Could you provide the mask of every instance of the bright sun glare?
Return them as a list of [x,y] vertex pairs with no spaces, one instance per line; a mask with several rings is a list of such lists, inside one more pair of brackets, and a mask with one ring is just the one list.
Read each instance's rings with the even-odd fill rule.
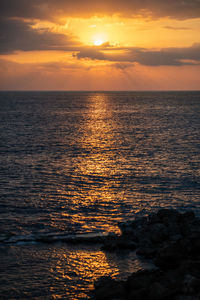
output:
[[103,41],[99,39],[97,40],[95,40],[94,43],[95,46],[99,46],[103,44]]

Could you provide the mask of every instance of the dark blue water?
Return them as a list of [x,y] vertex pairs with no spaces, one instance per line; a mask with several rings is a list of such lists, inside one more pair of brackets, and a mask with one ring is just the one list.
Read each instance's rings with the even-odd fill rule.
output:
[[[106,274],[116,275],[123,269],[122,265],[130,265],[131,260],[126,258],[120,266],[119,258],[108,259],[101,251],[63,249],[64,245],[47,247],[36,242],[38,237],[72,235],[87,233],[118,232],[117,222],[127,220],[138,214],[145,214],[161,207],[173,207],[183,210],[190,208],[200,215],[200,170],[199,166],[200,156],[200,92],[48,92],[0,92],[1,171],[0,190],[1,194],[0,213],[0,236],[3,254],[3,276],[7,280],[3,285],[2,298],[5,290],[10,291],[9,298],[41,297],[43,292],[45,298],[52,299],[59,297],[68,299],[85,298],[84,292],[77,292],[75,286],[80,284],[80,291],[87,280],[91,280],[101,275],[101,267],[95,276],[93,271],[86,273],[87,265],[79,254],[78,250],[87,262],[92,257],[97,266],[103,266]],[[35,267],[35,278],[38,289],[38,296],[34,292],[28,267],[32,263]],[[64,258],[65,251],[68,258],[72,255],[72,259],[66,260],[65,265],[57,267]],[[25,270],[21,279],[17,280],[18,270]],[[82,283],[77,283],[81,276],[85,278]],[[69,285],[74,286],[74,291],[70,290]],[[71,275],[72,269],[77,271]],[[52,262],[51,268],[47,262]],[[57,284],[57,279],[62,287]]]

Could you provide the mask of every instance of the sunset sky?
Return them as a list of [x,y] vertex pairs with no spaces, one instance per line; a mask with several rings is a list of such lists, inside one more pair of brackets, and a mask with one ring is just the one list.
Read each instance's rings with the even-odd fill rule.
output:
[[200,90],[200,0],[99,0],[0,0],[0,90],[7,90]]

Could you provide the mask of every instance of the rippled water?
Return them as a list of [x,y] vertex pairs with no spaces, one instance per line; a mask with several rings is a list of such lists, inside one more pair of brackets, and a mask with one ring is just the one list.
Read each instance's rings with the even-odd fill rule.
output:
[[[0,236],[2,243],[3,258],[7,266],[17,262],[17,266],[13,264],[14,272],[8,271],[4,265],[3,275],[8,277],[4,285],[7,289],[19,281],[23,287],[17,289],[10,294],[14,298],[21,294],[26,285],[31,288],[22,297],[34,297],[31,281],[31,275],[23,274],[23,280],[17,279],[17,270],[28,270],[29,263],[35,265],[34,273],[39,291],[47,286],[49,297],[56,298],[56,289],[82,298],[81,293],[69,291],[66,287],[78,285],[77,276],[84,278],[82,285],[85,289],[86,282],[100,276],[102,264],[106,273],[116,275],[130,259],[121,260],[121,263],[112,265],[112,259],[107,257],[100,250],[71,250],[63,245],[57,246],[25,245],[19,244],[23,241],[35,242],[38,236],[55,236],[66,234],[92,233],[118,231],[117,222],[130,219],[136,214],[143,214],[161,207],[176,207],[180,209],[193,208],[200,215],[200,171],[199,167],[200,149],[199,137],[200,129],[200,92],[72,92],[0,92],[1,166]],[[76,260],[74,256],[80,257],[78,252],[90,262],[91,268],[89,276],[86,270],[82,259]],[[96,276],[92,265],[96,259],[99,276]],[[71,272],[75,260],[77,268],[75,278]],[[46,283],[50,275],[52,284]],[[65,261],[65,255],[70,258],[70,252],[72,258]]]

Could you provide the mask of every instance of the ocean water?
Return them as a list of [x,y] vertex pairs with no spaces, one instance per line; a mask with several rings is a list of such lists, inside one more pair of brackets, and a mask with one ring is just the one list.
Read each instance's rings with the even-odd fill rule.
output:
[[[200,92],[0,92],[0,158],[1,164],[0,175],[0,235],[1,273],[0,295],[1,299],[85,299],[95,280],[102,275],[117,277],[124,276],[135,270],[144,267],[145,263],[139,262],[133,253],[104,254],[97,245],[71,246],[62,242],[63,235],[76,237],[85,234],[99,234],[109,232],[119,232],[117,222],[129,220],[137,215],[144,215],[162,207],[194,210],[200,216],[200,97]],[[57,239],[57,244],[46,244],[42,241],[46,239]]]

